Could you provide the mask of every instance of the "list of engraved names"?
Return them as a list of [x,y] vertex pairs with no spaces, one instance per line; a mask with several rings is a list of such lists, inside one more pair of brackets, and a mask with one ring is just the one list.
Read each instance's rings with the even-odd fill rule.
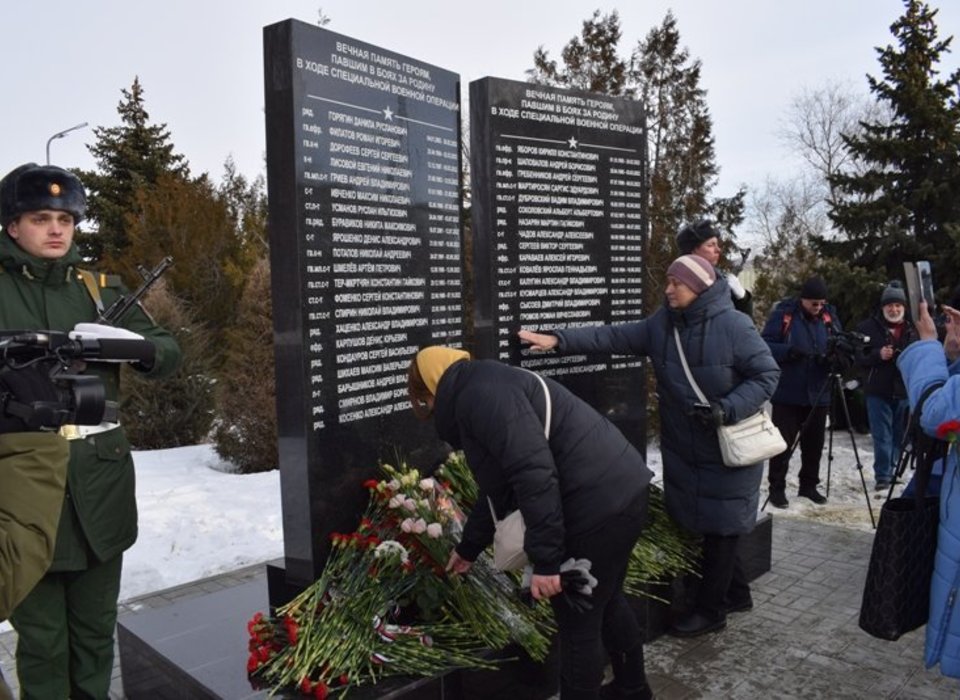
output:
[[310,370],[312,429],[320,430],[332,422],[343,424],[407,409],[406,370],[412,353],[427,342],[460,343],[462,338],[460,264],[458,105],[455,76],[406,58],[346,41],[334,41],[323,59],[296,57],[296,65],[305,85],[299,108],[299,147],[305,291],[305,331]]
[[[507,360],[511,335],[518,327],[552,329],[623,322],[641,318],[643,194],[642,125],[630,121],[615,99],[528,87],[517,105],[490,106],[495,132],[493,143],[495,164],[494,175],[498,355]],[[583,356],[562,357],[525,355],[521,365],[553,375],[633,366],[637,360],[620,360],[595,366],[585,365]],[[556,124],[570,128],[559,138]]]

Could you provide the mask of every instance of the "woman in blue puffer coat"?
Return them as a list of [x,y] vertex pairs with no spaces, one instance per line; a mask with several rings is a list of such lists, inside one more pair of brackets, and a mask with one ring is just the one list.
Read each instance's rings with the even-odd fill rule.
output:
[[[750,590],[737,553],[739,537],[755,527],[763,463],[734,469],[724,466],[716,433],[716,425],[736,423],[756,413],[776,390],[780,369],[749,317],[734,309],[728,286],[706,259],[687,254],[675,260],[667,270],[666,303],[647,319],[621,325],[559,330],[547,334],[521,331],[519,336],[537,350],[556,349],[563,353],[603,353],[649,356],[657,379],[665,501],[668,512],[681,526],[704,536],[701,584],[695,609],[674,623],[671,632],[677,636],[694,636],[724,628],[727,612],[752,608]],[[673,330],[677,329],[689,368],[711,405],[703,407],[684,373]]]
[[[955,610],[955,602],[960,584],[960,479],[956,448],[949,453],[940,488],[940,516],[935,563],[930,592],[930,612],[926,631],[925,664],[929,668],[939,663],[942,673],[947,676],[960,678],[960,617]],[[935,436],[938,426],[947,421],[960,419],[960,363],[957,359],[960,348],[960,312],[949,307],[942,307],[948,318],[947,334],[943,347],[938,341],[937,329],[924,303],[922,303],[917,325],[920,340],[905,349],[897,360],[907,391],[912,411],[928,386],[942,384],[941,388],[933,390],[923,403],[919,426],[928,434]]]

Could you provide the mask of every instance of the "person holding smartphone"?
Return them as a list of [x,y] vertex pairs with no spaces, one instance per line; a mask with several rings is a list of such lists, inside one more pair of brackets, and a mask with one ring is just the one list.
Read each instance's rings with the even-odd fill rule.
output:
[[[960,506],[960,470],[957,459],[957,450],[950,449],[945,464],[938,463],[928,485],[928,494],[940,496],[940,514],[935,562],[930,591],[930,612],[925,635],[925,664],[927,668],[940,664],[941,674],[960,679],[960,615],[954,602],[957,581],[960,574],[960,519],[956,515]],[[916,410],[922,399],[919,421],[920,428],[928,435],[939,437],[938,429],[943,423],[960,419],[960,343],[960,311],[945,305],[941,307],[947,318],[946,336],[941,346],[937,327],[925,301],[920,301],[916,324],[919,340],[903,351],[897,361],[908,393],[911,409]],[[937,386],[924,398],[928,389]]]

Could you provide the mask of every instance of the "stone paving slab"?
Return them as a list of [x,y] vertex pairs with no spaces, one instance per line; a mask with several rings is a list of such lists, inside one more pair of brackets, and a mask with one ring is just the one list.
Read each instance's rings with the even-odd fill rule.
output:
[[[892,642],[874,639],[857,627],[861,591],[872,544],[872,533],[782,517],[774,519],[772,569],[752,583],[754,610],[730,615],[725,631],[685,641],[665,636],[646,646],[647,672],[657,698],[661,700],[691,700],[697,698],[773,698],[815,700],[908,699],[935,700],[960,697],[960,682],[941,676],[938,670],[923,670],[923,628]],[[122,605],[119,614],[166,606],[172,601],[245,583],[266,575],[263,563],[135,599]],[[13,631],[0,634],[0,667],[9,683],[16,689],[13,655],[17,637]],[[124,700],[118,660],[111,685],[111,700]]]

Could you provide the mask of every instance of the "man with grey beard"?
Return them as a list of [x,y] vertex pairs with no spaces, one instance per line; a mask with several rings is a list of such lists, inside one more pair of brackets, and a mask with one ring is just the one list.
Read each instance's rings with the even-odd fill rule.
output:
[[857,331],[869,337],[869,348],[856,360],[862,369],[867,412],[874,450],[875,489],[882,490],[889,488],[898,462],[907,418],[908,406],[904,384],[895,362],[902,350],[918,338],[916,329],[906,318],[906,296],[900,281],[894,280],[885,287],[880,298],[880,312],[857,325]]

